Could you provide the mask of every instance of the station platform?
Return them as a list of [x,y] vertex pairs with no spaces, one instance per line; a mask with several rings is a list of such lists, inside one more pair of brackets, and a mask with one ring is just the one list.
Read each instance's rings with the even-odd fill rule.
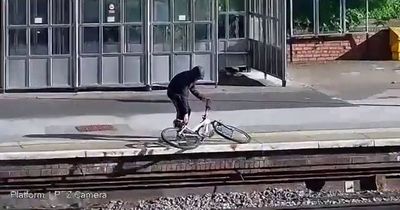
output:
[[344,148],[377,147],[391,147],[400,146],[400,128],[375,128],[373,129],[324,130],[306,131],[274,132],[266,133],[251,133],[252,141],[247,144],[240,144],[224,139],[216,134],[212,138],[207,140],[197,148],[189,150],[182,150],[167,145],[158,138],[154,137],[138,137],[126,135],[83,134],[47,135],[45,139],[38,135],[33,135],[22,138],[10,139],[8,142],[0,144],[0,160],[21,160],[60,159],[83,158],[110,158],[144,156],[158,156],[180,154],[196,154],[219,153],[246,152],[264,152],[284,150],[310,150]]

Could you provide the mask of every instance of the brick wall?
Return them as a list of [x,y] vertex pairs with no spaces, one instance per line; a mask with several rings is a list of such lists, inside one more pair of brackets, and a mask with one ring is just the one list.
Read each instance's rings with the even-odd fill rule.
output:
[[391,56],[389,44],[389,30],[383,30],[373,34],[350,34],[339,37],[329,37],[307,38],[294,38],[288,41],[288,60],[293,63],[302,62],[312,62],[338,60],[390,60]]

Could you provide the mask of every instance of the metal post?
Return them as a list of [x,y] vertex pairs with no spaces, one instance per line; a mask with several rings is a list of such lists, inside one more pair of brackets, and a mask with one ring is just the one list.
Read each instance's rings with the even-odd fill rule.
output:
[[5,60],[6,50],[5,46],[6,44],[6,20],[5,22],[6,17],[6,13],[8,14],[8,12],[6,12],[6,2],[8,0],[1,0],[1,12],[2,10],[1,17],[1,65],[0,74],[1,82],[0,86],[1,86],[2,93],[5,93],[6,85],[6,64],[5,66],[6,58]]
[[366,2],[366,14],[367,12],[366,17],[366,32],[368,35],[369,31],[369,0],[365,0]]
[[286,33],[287,16],[286,15],[287,12],[286,8],[286,1],[283,1],[283,5],[281,17],[282,19],[282,23],[284,23],[280,25],[284,26],[282,28],[282,35],[281,33],[282,38],[281,41],[282,41],[281,45],[282,49],[282,53],[281,54],[283,63],[282,68],[282,87],[286,87],[286,76],[287,62],[287,58],[286,54],[287,50]]
[[313,4],[314,20],[314,34],[316,37],[319,33],[319,0],[314,0]]
[[214,53],[214,68],[215,88],[219,87],[218,86],[219,76],[219,49],[218,30],[218,21],[219,16],[218,11],[218,0],[211,0],[214,1],[212,5],[213,5],[212,16],[214,16],[214,18],[212,18],[214,21],[214,29],[213,34],[214,46],[214,50],[213,55]]
[[80,41],[79,36],[79,18],[80,10],[79,3],[80,5],[80,0],[75,0],[74,3],[74,12],[73,10],[74,18],[74,23],[75,35],[73,39],[74,43],[73,51],[74,59],[74,67],[72,70],[71,74],[73,79],[72,80],[72,85],[74,89],[78,88],[79,84],[79,71],[80,73],[79,64],[79,45]]
[[144,4],[145,9],[144,7],[145,12],[144,16],[145,24],[144,36],[145,40],[145,46],[144,65],[145,66],[144,71],[145,78],[144,82],[146,86],[151,87],[151,58],[152,60],[151,51],[151,42],[153,38],[152,36],[151,29],[151,16],[150,18],[151,12],[150,12],[152,0],[146,1],[148,0],[146,0]]
[[[293,0],[290,0],[290,6],[289,4],[290,8],[289,14],[290,16],[290,37],[291,39],[294,35],[293,30]],[[286,12],[287,14],[287,11]]]

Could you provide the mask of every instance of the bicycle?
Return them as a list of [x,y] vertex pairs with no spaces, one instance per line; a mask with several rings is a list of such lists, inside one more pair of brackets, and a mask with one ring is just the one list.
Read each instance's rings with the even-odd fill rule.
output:
[[[205,112],[200,123],[193,128],[189,128],[186,124],[182,128],[172,127],[164,129],[161,133],[161,139],[171,146],[181,149],[193,149],[199,146],[206,138],[210,138],[214,135],[214,131],[218,134],[226,139],[242,144],[249,143],[251,139],[250,135],[244,131],[240,129],[230,125],[224,125],[221,121],[208,119],[208,112],[210,109],[207,100]],[[167,133],[170,132],[177,137],[169,138]],[[193,137],[193,139],[189,139],[188,137]]]

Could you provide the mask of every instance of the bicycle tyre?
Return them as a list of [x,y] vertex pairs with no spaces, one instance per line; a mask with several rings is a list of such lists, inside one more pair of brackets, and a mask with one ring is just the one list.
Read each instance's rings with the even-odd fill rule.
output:
[[[251,140],[251,136],[247,133],[244,131],[240,129],[230,125],[226,125],[218,121],[214,121],[212,124],[216,133],[225,138],[232,141],[242,144],[249,143]],[[236,132],[244,137],[243,139],[238,138],[233,136],[233,133]],[[232,134],[230,135],[229,136],[226,132],[225,134],[222,129],[227,129],[231,130]]]
[[[170,127],[165,129],[161,132],[161,139],[169,145],[174,147],[177,148],[185,150],[192,149],[194,149],[198,147],[203,139],[202,137],[198,136],[195,141],[194,143],[187,144],[179,144],[176,137],[172,139],[168,138],[167,133],[167,132],[171,131],[175,133],[179,132],[177,128]],[[187,143],[187,140],[185,136],[182,137],[184,138],[183,140]]]

